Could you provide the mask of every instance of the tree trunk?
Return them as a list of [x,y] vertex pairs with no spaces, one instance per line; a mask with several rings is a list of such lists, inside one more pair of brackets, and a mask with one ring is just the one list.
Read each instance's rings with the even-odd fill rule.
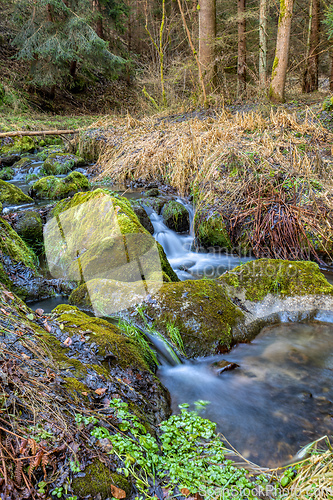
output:
[[309,24],[306,59],[306,66],[303,75],[302,92],[309,93],[318,90],[318,66],[319,26],[319,0],[310,0],[309,19]]
[[102,20],[101,6],[99,0],[96,0],[94,1],[96,10],[98,14],[98,15],[96,23],[96,34],[102,39],[104,39],[103,18]]
[[53,16],[53,7],[52,5],[48,3],[47,6],[47,20],[48,22],[52,22],[54,21]]
[[329,80],[329,88],[332,93],[333,91],[333,48],[330,52],[330,60],[331,64]]
[[75,78],[76,74],[77,65],[77,61],[75,60],[73,60],[70,64],[70,76],[73,78]]
[[211,91],[214,87],[215,71],[215,49],[216,27],[216,0],[201,0],[199,14],[199,60],[204,78],[205,83],[207,90]]
[[246,21],[245,16],[246,0],[238,0],[238,53],[237,74],[238,78],[237,83],[237,96],[239,97],[243,94],[246,89]]
[[265,88],[267,80],[267,0],[260,0],[260,8],[259,31],[259,83],[261,88]]
[[269,98],[274,102],[284,102],[284,95],[289,51],[291,25],[293,8],[293,0],[280,0],[280,13],[279,17],[277,39],[274,62],[273,65],[271,82],[269,92]]

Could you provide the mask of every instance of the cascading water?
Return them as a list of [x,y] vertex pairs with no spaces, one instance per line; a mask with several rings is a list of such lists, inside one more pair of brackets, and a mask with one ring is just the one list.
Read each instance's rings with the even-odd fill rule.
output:
[[226,271],[252,259],[244,257],[240,257],[222,252],[214,251],[210,252],[204,251],[193,251],[193,245],[194,241],[193,226],[194,210],[192,206],[183,202],[180,198],[175,200],[183,204],[188,210],[190,217],[190,230],[189,234],[179,234],[169,228],[164,224],[162,216],[146,208],[154,228],[154,237],[162,246],[174,271],[181,280],[196,279],[204,277],[211,278],[218,277]]

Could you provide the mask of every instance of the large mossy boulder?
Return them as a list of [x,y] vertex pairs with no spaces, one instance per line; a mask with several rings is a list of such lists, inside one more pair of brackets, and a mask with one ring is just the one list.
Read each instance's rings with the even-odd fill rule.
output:
[[[74,279],[79,282],[95,279],[108,279],[131,282],[141,279],[150,279],[155,272],[159,272],[162,281],[164,272],[171,280],[178,281],[177,277],[170,265],[161,246],[154,239],[148,231],[141,225],[130,204],[125,198],[112,196],[107,190],[98,189],[89,193],[78,193],[70,200],[64,200],[58,203],[51,213],[52,219],[46,227],[46,248],[51,272],[56,275],[66,274],[70,279]],[[66,241],[66,252],[63,252],[64,241]]]
[[4,205],[24,204],[33,203],[33,199],[28,196],[20,189],[16,186],[0,179],[0,202]]
[[32,152],[35,150],[36,146],[35,142],[33,138],[26,136],[21,137],[16,137],[12,138],[8,137],[2,140],[0,150],[0,154],[6,156],[18,154],[22,154]]
[[51,155],[55,154],[59,154],[63,153],[63,146],[57,145],[59,146],[54,146],[44,147],[39,151],[37,152],[37,156],[39,160],[44,161]]
[[188,211],[185,206],[175,200],[171,200],[163,206],[162,213],[163,220],[166,226],[173,230],[177,232],[188,232],[190,228],[190,222],[189,215]]
[[16,169],[21,172],[27,172],[29,169],[32,163],[32,159],[28,157],[23,157],[13,165],[13,168]]
[[29,193],[33,198],[40,199],[48,199],[53,200],[65,198],[78,192],[83,191],[89,191],[89,181],[84,175],[78,172],[73,172],[63,179],[53,176],[47,176],[35,182],[30,189]]
[[329,284],[316,263],[304,261],[289,261],[277,259],[258,259],[239,266],[227,272],[220,277],[219,281],[225,285],[231,290],[233,294],[242,293],[243,298],[249,301],[262,301],[268,294],[272,294],[277,298],[284,298],[309,295],[318,295],[333,296],[333,286]]
[[44,172],[48,175],[61,175],[66,174],[72,170],[76,168],[80,167],[86,164],[85,160],[76,156],[71,154],[61,153],[51,153],[45,160],[43,164],[43,168]]
[[197,246],[201,246],[205,248],[214,247],[219,247],[220,249],[227,250],[232,248],[232,246],[223,216],[219,212],[214,209],[200,208],[196,210],[194,218],[194,228]]

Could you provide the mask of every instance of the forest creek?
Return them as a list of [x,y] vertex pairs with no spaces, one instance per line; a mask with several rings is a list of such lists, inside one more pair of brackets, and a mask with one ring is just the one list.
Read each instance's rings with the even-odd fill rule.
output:
[[[0,250],[1,396],[1,426],[7,498],[94,498],[207,497],[227,480],[241,498],[257,498],[257,487],[262,496],[279,498],[280,490],[267,489],[267,484],[280,487],[297,474],[295,467],[284,468],[305,445],[332,434],[333,395],[332,391],[333,325],[332,233],[325,226],[330,208],[327,172],[332,162],[326,148],[332,134],[314,122],[280,109],[268,117],[253,111],[242,114],[203,112],[141,122],[133,130],[126,119],[117,118],[64,140],[56,136],[4,138],[1,144],[0,197],[2,205]],[[184,135],[194,132],[196,154],[204,158],[209,150],[213,161],[187,176],[192,188],[155,167],[162,157],[179,154]],[[309,146],[315,139],[322,152],[320,166],[314,164]],[[279,149],[259,144],[264,133],[280,143]],[[217,423],[218,439],[206,430],[209,420]],[[291,150],[303,157],[290,168]],[[234,130],[227,148],[223,139]],[[182,460],[194,463],[194,469],[185,464],[182,471]],[[171,411],[181,420],[172,424]],[[310,162],[305,173],[304,154]],[[283,466],[273,473],[267,469]],[[179,437],[174,429],[184,429]],[[186,161],[178,168],[187,169]]]

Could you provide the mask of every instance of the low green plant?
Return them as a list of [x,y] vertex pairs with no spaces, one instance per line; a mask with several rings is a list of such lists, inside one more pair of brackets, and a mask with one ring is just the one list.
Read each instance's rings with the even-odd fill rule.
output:
[[112,453],[116,455],[121,462],[121,466],[116,470],[126,477],[130,477],[135,483],[140,495],[137,499],[152,499],[150,492],[150,484],[162,484],[172,492],[186,488],[192,495],[206,489],[223,489],[223,499],[252,500],[258,498],[253,494],[254,487],[268,483],[267,478],[261,475],[257,477],[255,483],[248,478],[248,473],[245,469],[236,467],[233,461],[226,458],[226,449],[220,438],[215,432],[216,424],[199,416],[198,411],[208,403],[201,401],[197,402],[197,411],[188,411],[188,405],[180,405],[180,414],[174,415],[160,424],[161,433],[159,440],[148,432],[136,416],[130,413],[127,404],[118,399],[113,399],[110,404],[119,423],[119,430],[128,434],[110,434],[109,430],[100,426],[94,428],[90,433],[97,438],[108,438],[112,444]]
[[58,497],[56,498],[61,498],[63,494],[63,489],[64,491],[63,487],[56,487],[51,493],[52,495]]
[[155,351],[151,348],[146,338],[143,333],[132,324],[124,320],[120,319],[118,322],[118,326],[122,333],[129,338],[133,339],[141,348],[145,358],[148,363],[158,364]]
[[179,329],[175,326],[174,322],[167,322],[166,327],[167,331],[170,338],[176,347],[181,353],[185,355],[183,342]]

